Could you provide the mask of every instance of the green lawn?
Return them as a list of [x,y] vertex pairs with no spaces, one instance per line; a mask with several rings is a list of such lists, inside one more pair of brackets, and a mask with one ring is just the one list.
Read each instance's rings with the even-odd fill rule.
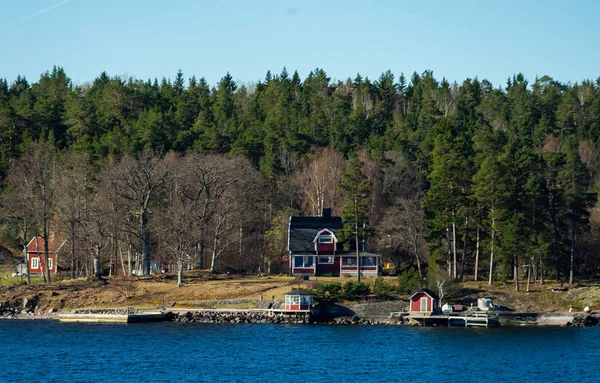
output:
[[[4,286],[17,285],[26,283],[26,276],[20,277],[11,277],[15,270],[9,266],[0,266],[0,286]],[[41,276],[31,276],[31,282],[35,284],[43,282]]]

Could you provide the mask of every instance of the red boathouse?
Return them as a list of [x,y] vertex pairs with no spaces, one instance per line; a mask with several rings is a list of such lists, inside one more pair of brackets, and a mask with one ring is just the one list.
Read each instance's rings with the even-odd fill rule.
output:
[[436,294],[431,291],[427,289],[422,289],[410,296],[410,313],[412,314],[431,315],[439,311],[439,298]]

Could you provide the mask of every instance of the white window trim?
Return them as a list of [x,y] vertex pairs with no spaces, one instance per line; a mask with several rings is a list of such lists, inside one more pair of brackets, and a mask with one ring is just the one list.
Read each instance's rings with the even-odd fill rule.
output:
[[332,244],[333,242],[333,236],[330,234],[321,234],[318,238],[318,243],[321,244]]
[[[335,262],[335,257],[333,256],[318,256],[318,264],[329,264],[327,265],[334,264]],[[322,262],[321,259],[323,259],[325,258],[329,259],[325,262]]]
[[32,260],[31,265],[32,269],[36,269],[39,268],[39,264],[40,258],[38,257],[33,257],[31,258]]
[[[299,269],[307,269],[309,268],[314,269],[316,264],[316,259],[312,258],[315,257],[311,255],[295,255],[294,258],[294,262],[293,267]],[[302,257],[303,262],[301,266],[297,266],[296,264],[296,260],[298,257]],[[312,264],[309,265],[307,262],[308,262],[309,257],[314,259],[312,259]]]
[[48,269],[50,272],[53,268],[53,258],[50,258],[49,256],[48,261]]

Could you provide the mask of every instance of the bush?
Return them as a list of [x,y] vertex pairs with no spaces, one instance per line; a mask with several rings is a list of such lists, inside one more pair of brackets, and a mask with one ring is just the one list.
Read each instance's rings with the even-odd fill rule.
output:
[[321,284],[317,286],[315,293],[315,300],[321,302],[334,302],[339,301],[342,297],[342,286],[340,282],[333,282],[331,283]]
[[424,280],[413,267],[405,270],[399,275],[398,280],[399,285],[398,289],[399,293],[404,294],[410,294],[416,292],[424,286]]
[[387,296],[392,292],[396,290],[395,286],[386,282],[383,278],[379,277],[374,281],[373,286],[373,293],[379,298],[383,298]]
[[351,281],[347,281],[343,286],[343,290],[344,298],[348,300],[356,300],[360,298],[364,297],[370,293],[370,289],[369,285],[361,282]]

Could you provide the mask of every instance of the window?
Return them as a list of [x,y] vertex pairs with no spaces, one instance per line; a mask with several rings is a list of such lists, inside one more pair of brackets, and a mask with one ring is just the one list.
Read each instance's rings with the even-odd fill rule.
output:
[[331,234],[324,234],[320,235],[318,240],[319,244],[328,244],[333,243],[333,238]]
[[318,259],[318,263],[321,264],[333,264],[334,262],[334,257],[332,256],[320,256]]
[[50,258],[48,260],[48,269],[51,270],[53,269],[53,260],[54,259]]
[[295,256],[294,259],[294,267],[297,268],[312,268],[313,266],[314,261],[313,256]]
[[376,257],[362,257],[361,260],[361,266],[377,266],[377,264]]
[[37,257],[31,259],[31,265],[32,269],[35,269],[39,268],[39,258]]
[[352,266],[356,265],[356,258],[352,257],[346,257],[342,258],[342,265],[347,266]]

